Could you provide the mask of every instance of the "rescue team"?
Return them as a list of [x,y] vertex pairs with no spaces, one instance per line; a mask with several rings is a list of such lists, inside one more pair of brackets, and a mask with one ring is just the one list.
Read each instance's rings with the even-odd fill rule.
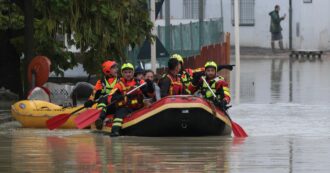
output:
[[[184,69],[184,62],[182,56],[175,54],[170,57],[168,64],[168,71],[161,77],[159,81],[155,80],[155,76],[152,70],[144,72],[141,68],[134,69],[134,66],[130,63],[123,64],[120,69],[121,77],[118,77],[118,64],[114,61],[105,61],[102,65],[102,77],[96,83],[93,92],[88,101],[84,103],[84,107],[92,107],[96,100],[99,99],[97,103],[97,108],[103,109],[98,119],[95,123],[97,129],[102,129],[107,115],[114,114],[112,130],[110,136],[119,136],[123,121],[123,118],[127,115],[143,107],[144,105],[144,99],[148,98],[154,101],[158,100],[163,97],[171,95],[199,95],[212,102],[221,109],[226,110],[231,98],[227,82],[225,81],[223,77],[217,75],[217,71],[222,68],[226,68],[232,70],[232,66],[224,66],[218,65],[213,61],[208,61],[203,68],[193,69]],[[202,78],[204,78],[215,94],[217,98],[214,98],[212,93]],[[127,93],[134,89],[137,89],[133,92]]]

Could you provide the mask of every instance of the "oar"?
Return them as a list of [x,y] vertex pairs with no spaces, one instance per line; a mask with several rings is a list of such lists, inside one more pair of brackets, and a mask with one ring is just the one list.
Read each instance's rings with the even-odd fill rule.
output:
[[46,121],[46,125],[49,130],[52,130],[57,128],[64,124],[70,117],[72,115],[76,113],[85,108],[84,106],[83,106],[78,109],[70,113],[65,113],[57,115],[51,118]]
[[[87,107],[83,106],[78,109],[70,113],[65,113],[57,115],[51,118],[46,121],[46,125],[49,130],[52,130],[57,128],[64,124],[72,115],[76,113],[85,108]],[[94,101],[95,102],[97,102],[101,97],[100,98]]]
[[[82,129],[88,126],[93,123],[98,119],[100,114],[102,110],[103,109],[90,109],[78,114],[80,115],[76,117],[74,121],[76,125],[79,129]],[[146,85],[146,82],[142,84],[133,89],[127,93],[122,97],[124,97],[132,93],[143,86]],[[110,103],[107,107],[111,106],[112,105],[121,99],[118,99]]]
[[[232,126],[232,130],[234,134],[235,137],[246,137],[248,136],[241,126],[233,121],[232,120],[226,111],[222,108],[220,108],[228,118],[230,121]],[[216,95],[215,94],[207,82],[204,77],[201,77],[203,81],[207,86],[210,91],[215,99],[216,99]]]

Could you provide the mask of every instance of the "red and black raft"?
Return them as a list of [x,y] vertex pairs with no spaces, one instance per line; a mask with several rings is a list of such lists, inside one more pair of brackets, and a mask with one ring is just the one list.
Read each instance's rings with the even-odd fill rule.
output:
[[[216,136],[231,135],[231,125],[230,121],[224,113],[217,108],[211,103],[202,98],[193,96],[181,96],[170,96],[163,98],[149,106],[141,109],[128,115],[124,120],[121,132],[121,135],[128,136]],[[101,131],[106,132],[111,132],[112,121],[111,121],[106,124]],[[95,130],[94,124],[91,128]]]

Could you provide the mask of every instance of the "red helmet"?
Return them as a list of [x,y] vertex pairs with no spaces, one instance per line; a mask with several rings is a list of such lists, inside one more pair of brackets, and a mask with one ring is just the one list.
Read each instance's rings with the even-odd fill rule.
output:
[[110,75],[110,70],[115,64],[116,66],[116,62],[114,61],[110,61],[109,60],[105,61],[102,65],[102,70],[105,75]]

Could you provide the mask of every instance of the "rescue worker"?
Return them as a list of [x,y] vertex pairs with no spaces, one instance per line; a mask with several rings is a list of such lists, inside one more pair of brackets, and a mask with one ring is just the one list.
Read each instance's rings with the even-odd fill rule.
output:
[[139,80],[134,78],[134,66],[130,63],[126,63],[122,65],[121,70],[122,77],[110,93],[108,99],[103,99],[100,101],[104,104],[110,104],[114,103],[116,107],[116,111],[115,116],[113,122],[111,136],[119,136],[123,121],[123,118],[127,115],[143,107],[143,100],[144,96],[148,97],[153,94],[154,90],[152,81],[148,80],[146,81],[147,84],[138,89],[132,93],[128,95],[125,94],[136,87],[146,82],[144,80]]
[[[101,79],[96,82],[92,95],[88,98],[90,99],[84,103],[85,108],[86,107],[92,107],[92,105],[96,102],[94,101],[98,99],[102,96],[104,96],[110,93],[110,91],[114,88],[115,84],[119,81],[117,75],[118,69],[117,64],[115,61],[111,61],[107,60],[102,65],[102,75]],[[114,114],[115,112],[115,107],[111,106],[106,109],[105,110],[105,105],[101,104],[98,104],[97,107],[100,108],[100,107],[104,109],[100,115],[99,119],[95,122],[97,128],[100,129],[100,125],[102,129],[102,126],[103,122],[107,115],[108,114]]]
[[168,62],[168,72],[165,74],[163,76],[160,80],[159,82],[160,92],[161,98],[165,97],[169,95],[177,95],[186,94],[186,92],[184,90],[182,82],[179,76],[178,76],[180,69],[180,62],[175,58],[170,58]]
[[190,94],[190,90],[188,88],[191,82],[193,73],[192,69],[184,69],[183,64],[184,66],[184,61],[181,55],[177,54],[173,54],[170,58],[171,59],[176,59],[178,60],[180,64],[179,67],[179,71],[178,76],[180,79],[183,85],[183,87],[185,91],[186,94]]
[[207,61],[204,67],[205,69],[205,76],[201,76],[204,77],[215,94],[217,98],[214,98],[211,92],[205,83],[198,75],[194,76],[192,83],[189,87],[189,88],[193,93],[198,90],[199,90],[203,97],[208,100],[213,101],[215,105],[219,106],[221,109],[226,110],[227,108],[227,104],[229,104],[231,99],[231,96],[229,88],[227,83],[222,76],[217,76],[217,68],[218,68],[217,64],[213,61]]

